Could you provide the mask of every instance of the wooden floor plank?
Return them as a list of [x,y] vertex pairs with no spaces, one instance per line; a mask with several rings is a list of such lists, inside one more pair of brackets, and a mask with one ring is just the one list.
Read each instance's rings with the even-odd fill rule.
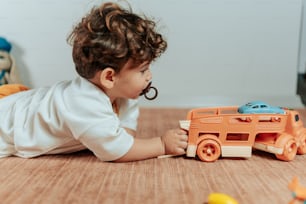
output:
[[[225,193],[233,197],[242,204],[288,203],[291,198],[291,193],[287,187],[293,176],[298,176],[301,184],[306,185],[306,155],[298,155],[292,162],[285,162],[277,160],[274,155],[254,150],[252,157],[247,159],[233,158],[222,158],[212,163],[207,163],[191,158],[187,158],[183,156],[160,159],[155,158],[144,161],[122,163],[100,162],[89,150],[76,153],[64,155],[43,156],[33,159],[25,159],[14,157],[0,159],[0,197],[1,203],[81,203],[152,203],[156,204],[165,203],[202,203],[206,202],[209,194],[215,192]],[[160,136],[166,129],[178,127],[178,120],[185,119],[188,109],[159,109],[142,109],[141,114],[138,137],[151,137]],[[303,120],[305,121],[306,115],[305,110],[301,110]]]

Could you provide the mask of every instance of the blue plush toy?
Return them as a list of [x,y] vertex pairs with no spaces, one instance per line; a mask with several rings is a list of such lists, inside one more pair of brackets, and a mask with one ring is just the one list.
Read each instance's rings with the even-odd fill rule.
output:
[[1,37],[0,38],[0,50],[7,51],[5,52],[10,52],[12,47],[12,46],[5,38]]
[[17,83],[19,80],[17,78],[15,65],[14,60],[10,54],[10,53],[12,46],[5,38],[1,37],[0,38],[0,85],[12,83]]

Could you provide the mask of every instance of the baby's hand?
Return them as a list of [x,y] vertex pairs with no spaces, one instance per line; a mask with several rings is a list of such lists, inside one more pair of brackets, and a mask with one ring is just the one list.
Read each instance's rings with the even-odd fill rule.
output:
[[180,155],[185,154],[185,149],[187,148],[187,144],[188,136],[187,136],[185,131],[181,129],[171,129],[173,130],[168,130],[161,138],[162,141],[164,146],[165,152],[165,154],[176,155]]

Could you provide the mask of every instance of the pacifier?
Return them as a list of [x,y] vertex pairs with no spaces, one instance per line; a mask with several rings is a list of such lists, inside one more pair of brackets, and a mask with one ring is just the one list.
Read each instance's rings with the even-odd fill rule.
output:
[[[144,89],[140,95],[144,95],[144,97],[148,100],[153,100],[157,97],[158,93],[158,92],[157,88],[156,88],[152,86],[151,87],[152,82],[149,82],[149,83],[145,89]],[[150,94],[148,93],[151,92]]]

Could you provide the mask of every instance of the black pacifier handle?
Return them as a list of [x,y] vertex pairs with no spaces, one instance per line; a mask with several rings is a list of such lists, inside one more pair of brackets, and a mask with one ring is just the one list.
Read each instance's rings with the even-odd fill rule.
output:
[[[158,92],[157,88],[156,88],[150,85],[153,83],[151,81],[145,89],[144,89],[140,95],[144,95],[144,97],[148,100],[153,100],[157,97],[158,93]],[[148,95],[149,92],[153,92],[152,91],[155,93],[151,96]]]

